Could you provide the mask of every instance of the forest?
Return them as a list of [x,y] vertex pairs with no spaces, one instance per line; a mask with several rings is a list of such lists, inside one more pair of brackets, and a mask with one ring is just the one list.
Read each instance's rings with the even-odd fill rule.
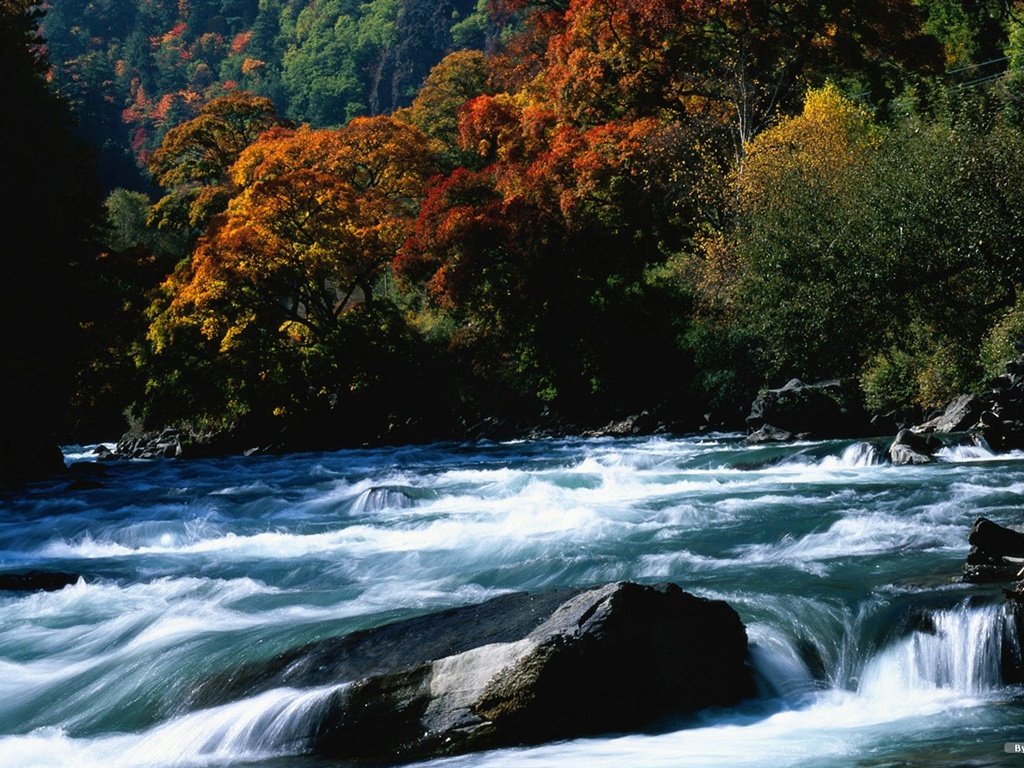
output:
[[92,2],[4,0],[4,70],[17,82],[1,124],[11,156],[4,176],[25,189],[10,220],[30,245],[7,254],[6,327],[24,329],[2,352],[30,402],[44,400],[61,441],[112,439],[123,430],[180,426],[197,435],[291,429],[307,447],[457,438],[482,420],[533,426],[545,420],[581,430],[644,410],[680,430],[739,428],[758,389],[797,379],[848,381],[872,413],[920,416],[998,375],[1024,330],[1024,2],[1009,0],[868,0],[855,4],[801,0],[496,0],[432,3],[417,0],[96,0]]

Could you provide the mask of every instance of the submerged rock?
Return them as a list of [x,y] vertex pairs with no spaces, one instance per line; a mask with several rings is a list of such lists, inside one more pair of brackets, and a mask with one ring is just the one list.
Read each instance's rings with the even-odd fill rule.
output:
[[335,759],[396,761],[641,728],[663,719],[715,706],[731,706],[757,693],[748,661],[746,631],[735,611],[724,602],[695,597],[673,584],[649,586],[622,581],[592,589],[502,596],[482,604],[431,614],[309,646],[208,683],[207,693],[243,695],[278,686],[301,687],[351,681],[333,694],[314,733],[315,752]]

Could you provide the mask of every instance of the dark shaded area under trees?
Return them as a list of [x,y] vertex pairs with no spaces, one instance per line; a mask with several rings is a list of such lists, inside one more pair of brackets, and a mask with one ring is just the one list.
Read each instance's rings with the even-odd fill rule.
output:
[[77,138],[71,110],[55,96],[44,80],[47,64],[38,43],[36,18],[23,0],[1,0],[0,5],[0,76],[4,83],[4,106],[0,113],[0,175],[8,190],[3,207],[5,241],[3,278],[0,282],[0,323],[4,329],[0,343],[5,402],[0,428],[0,479],[30,480],[63,465],[57,438],[66,435],[70,421],[69,404],[75,369],[84,364],[76,320],[89,311],[82,289],[97,248],[103,213],[92,148]]

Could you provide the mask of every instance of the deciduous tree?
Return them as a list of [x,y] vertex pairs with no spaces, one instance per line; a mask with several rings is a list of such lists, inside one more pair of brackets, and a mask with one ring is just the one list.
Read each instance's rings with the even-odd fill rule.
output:
[[[235,412],[273,401],[279,409],[302,402],[307,393],[324,393],[343,384],[316,377],[340,375],[337,362],[325,368],[321,362],[343,354],[350,313],[359,306],[361,315],[374,311],[375,284],[389,267],[415,215],[424,184],[432,169],[427,139],[413,127],[388,118],[360,118],[340,130],[272,129],[243,151],[231,171],[235,192],[225,213],[216,218],[188,263],[181,266],[165,283],[161,298],[151,309],[150,339],[155,353],[173,356],[184,340],[202,350],[208,366],[216,364],[227,370],[224,387],[246,381],[247,391],[232,391],[229,399]],[[173,365],[164,383],[189,372]],[[261,381],[275,392],[255,395]],[[350,378],[360,373],[357,366],[344,372]],[[250,376],[241,375],[255,365],[261,367]]]
[[213,100],[203,108],[198,116],[168,131],[160,148],[152,155],[149,166],[155,182],[168,191],[153,208],[152,219],[159,228],[200,233],[213,216],[224,210],[231,193],[228,171],[243,151],[264,131],[282,123],[269,99],[239,92]]

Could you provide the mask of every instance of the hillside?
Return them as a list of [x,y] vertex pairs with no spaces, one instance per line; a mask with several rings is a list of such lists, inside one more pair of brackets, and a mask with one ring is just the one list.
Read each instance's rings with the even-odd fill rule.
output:
[[42,28],[53,69],[52,80],[63,97],[74,105],[87,138],[102,149],[101,168],[105,187],[147,188],[147,181],[139,170],[170,128],[196,115],[204,104],[231,91],[243,90],[271,98],[281,116],[317,127],[338,126],[358,115],[383,114],[409,104],[431,67],[456,48],[486,48],[497,31],[483,3],[476,0],[262,0],[100,0],[86,4],[71,0],[48,2]]

